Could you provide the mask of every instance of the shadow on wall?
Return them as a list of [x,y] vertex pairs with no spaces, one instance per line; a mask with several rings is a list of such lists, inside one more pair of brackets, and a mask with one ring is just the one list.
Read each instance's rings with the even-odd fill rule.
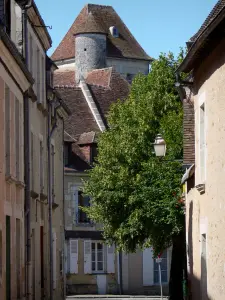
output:
[[189,258],[188,265],[189,272],[188,277],[188,288],[189,296],[188,300],[217,300],[212,298],[211,298],[207,291],[207,272],[206,251],[206,236],[202,234],[201,259],[201,278],[196,278],[198,277],[194,276],[193,269],[193,240],[192,236],[193,228],[193,202],[191,202],[189,208],[189,215],[188,242],[188,250],[187,248]]

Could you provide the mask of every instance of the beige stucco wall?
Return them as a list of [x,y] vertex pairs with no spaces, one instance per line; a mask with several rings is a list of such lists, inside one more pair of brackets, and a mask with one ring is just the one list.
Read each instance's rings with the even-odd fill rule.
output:
[[200,299],[201,262],[201,256],[202,234],[206,234],[206,241],[207,275],[208,297],[212,300],[220,300],[225,299],[225,254],[224,250],[225,246],[224,228],[225,200],[225,196],[223,188],[225,184],[224,170],[225,164],[225,158],[224,154],[225,142],[224,117],[225,107],[225,56],[224,52],[225,42],[223,41],[215,49],[202,63],[198,68],[194,75],[195,81],[195,116],[196,168],[196,184],[204,183],[200,180],[199,141],[199,110],[200,102],[205,101],[206,123],[206,169],[205,194],[202,195],[195,189],[189,192],[187,196],[186,218],[187,222],[187,237],[189,252],[189,267],[193,299]]
[[[11,268],[11,299],[16,299],[24,294],[24,267],[25,269],[24,260],[24,215],[23,211],[24,205],[24,192],[23,179],[24,175],[23,156],[23,96],[22,92],[30,86],[24,75],[15,61],[2,42],[0,40],[0,55],[6,65],[14,75],[19,75],[17,85],[9,73],[6,69],[3,64],[0,63],[0,142],[2,146],[0,148],[0,228],[1,241],[0,246],[0,299],[6,299],[6,221],[6,216],[10,216],[10,232],[11,236],[10,240],[11,246],[10,256]],[[20,142],[19,146],[20,156],[20,167],[18,177],[16,173],[15,160],[17,148],[15,146],[15,101],[19,100],[20,110],[20,117],[19,126]],[[9,105],[10,109],[10,132],[6,132],[5,123],[5,85],[9,86],[10,94],[10,101]],[[10,138],[10,169],[6,178],[5,140]],[[20,232],[16,230],[18,222],[20,227]],[[17,271],[17,261],[19,262],[19,268]],[[20,254],[17,260],[17,256],[20,250]]]

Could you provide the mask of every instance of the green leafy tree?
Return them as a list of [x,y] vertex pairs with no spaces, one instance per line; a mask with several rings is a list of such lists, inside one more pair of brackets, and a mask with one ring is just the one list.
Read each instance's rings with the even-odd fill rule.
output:
[[[153,62],[149,76],[139,75],[134,79],[129,97],[126,101],[119,101],[111,107],[108,117],[109,128],[99,137],[97,162],[89,174],[90,178],[85,187],[85,192],[92,197],[92,204],[88,211],[89,216],[94,220],[103,225],[104,235],[107,241],[116,243],[118,249],[134,252],[138,247],[153,246],[155,256],[173,243],[173,237],[179,235],[183,227],[183,212],[182,205],[179,201],[181,197],[180,184],[182,171],[181,164],[175,160],[182,158],[182,104],[175,86],[175,71],[179,63],[180,58],[176,59],[171,53],[167,55],[160,55],[159,59]],[[162,133],[167,145],[167,156],[162,159],[155,157],[153,146],[154,139],[158,133]]]
[[[139,75],[134,79],[129,96],[125,101],[119,101],[112,106],[108,118],[109,129],[100,135],[98,145],[98,155],[95,167],[89,172],[90,178],[85,187],[85,192],[92,197],[92,206],[86,210],[91,218],[103,226],[104,236],[109,243],[116,243],[118,249],[128,252],[133,252],[138,248],[153,246],[155,256],[173,244],[172,262],[170,280],[170,299],[183,299],[182,286],[183,272],[185,264],[185,252],[184,219],[183,203],[181,197],[180,183],[182,174],[182,165],[178,160],[182,158],[183,132],[182,134],[183,111],[178,92],[175,87],[176,77],[176,70],[183,57],[182,51],[176,60],[171,53],[167,55],[161,54],[159,58],[152,63],[151,71],[148,76]],[[162,134],[167,146],[167,153],[165,158],[159,158],[154,155],[153,143],[158,133]]]

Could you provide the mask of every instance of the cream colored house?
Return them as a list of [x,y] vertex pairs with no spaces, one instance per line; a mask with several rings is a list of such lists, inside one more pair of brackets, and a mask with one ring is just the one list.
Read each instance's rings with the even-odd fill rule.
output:
[[[33,79],[16,47],[10,39],[8,28],[4,25],[0,25],[0,142],[2,146],[0,148],[0,299],[20,299],[24,296],[25,270],[25,259],[24,255],[25,251],[24,236],[24,158],[23,154],[24,150],[24,146],[23,142],[24,136],[23,120],[24,94],[29,91],[33,83]],[[6,10],[7,15],[10,12]],[[0,21],[2,21],[1,16],[0,14]]]
[[[224,169],[225,161],[224,140],[225,142],[224,119],[224,112],[225,104],[224,100],[225,86],[225,57],[224,53],[225,41],[223,32],[225,21],[225,1],[218,1],[201,28],[189,42],[189,50],[183,62],[179,68],[179,71],[183,71],[188,73],[192,70],[193,80],[193,84],[188,87],[192,90],[191,98],[186,97],[185,101],[189,103],[194,121],[193,127],[194,131],[190,139],[194,139],[194,144],[191,152],[195,155],[195,161],[183,178],[186,188],[185,192],[186,200],[186,231],[189,285],[189,290],[191,295],[191,299],[196,300],[202,299],[221,300],[225,299],[225,283],[224,279],[225,265],[225,252],[224,254],[225,240],[224,233],[225,227],[224,220],[225,196],[223,188],[225,184]],[[184,145],[188,146],[188,140]]]

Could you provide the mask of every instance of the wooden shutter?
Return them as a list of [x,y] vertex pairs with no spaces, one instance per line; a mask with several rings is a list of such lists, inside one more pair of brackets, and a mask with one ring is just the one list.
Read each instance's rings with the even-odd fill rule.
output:
[[143,252],[143,286],[149,286],[153,285],[153,278],[154,266],[153,253],[152,248],[145,248]]
[[70,239],[70,273],[77,274],[78,272],[78,240]]
[[87,274],[91,274],[91,267],[92,263],[91,256],[91,241],[84,241],[84,273]]
[[107,273],[115,273],[115,249],[114,245],[110,246],[107,246]]
[[56,265],[57,265],[56,258],[56,234],[57,233],[53,232],[53,289],[56,289],[57,274]]

